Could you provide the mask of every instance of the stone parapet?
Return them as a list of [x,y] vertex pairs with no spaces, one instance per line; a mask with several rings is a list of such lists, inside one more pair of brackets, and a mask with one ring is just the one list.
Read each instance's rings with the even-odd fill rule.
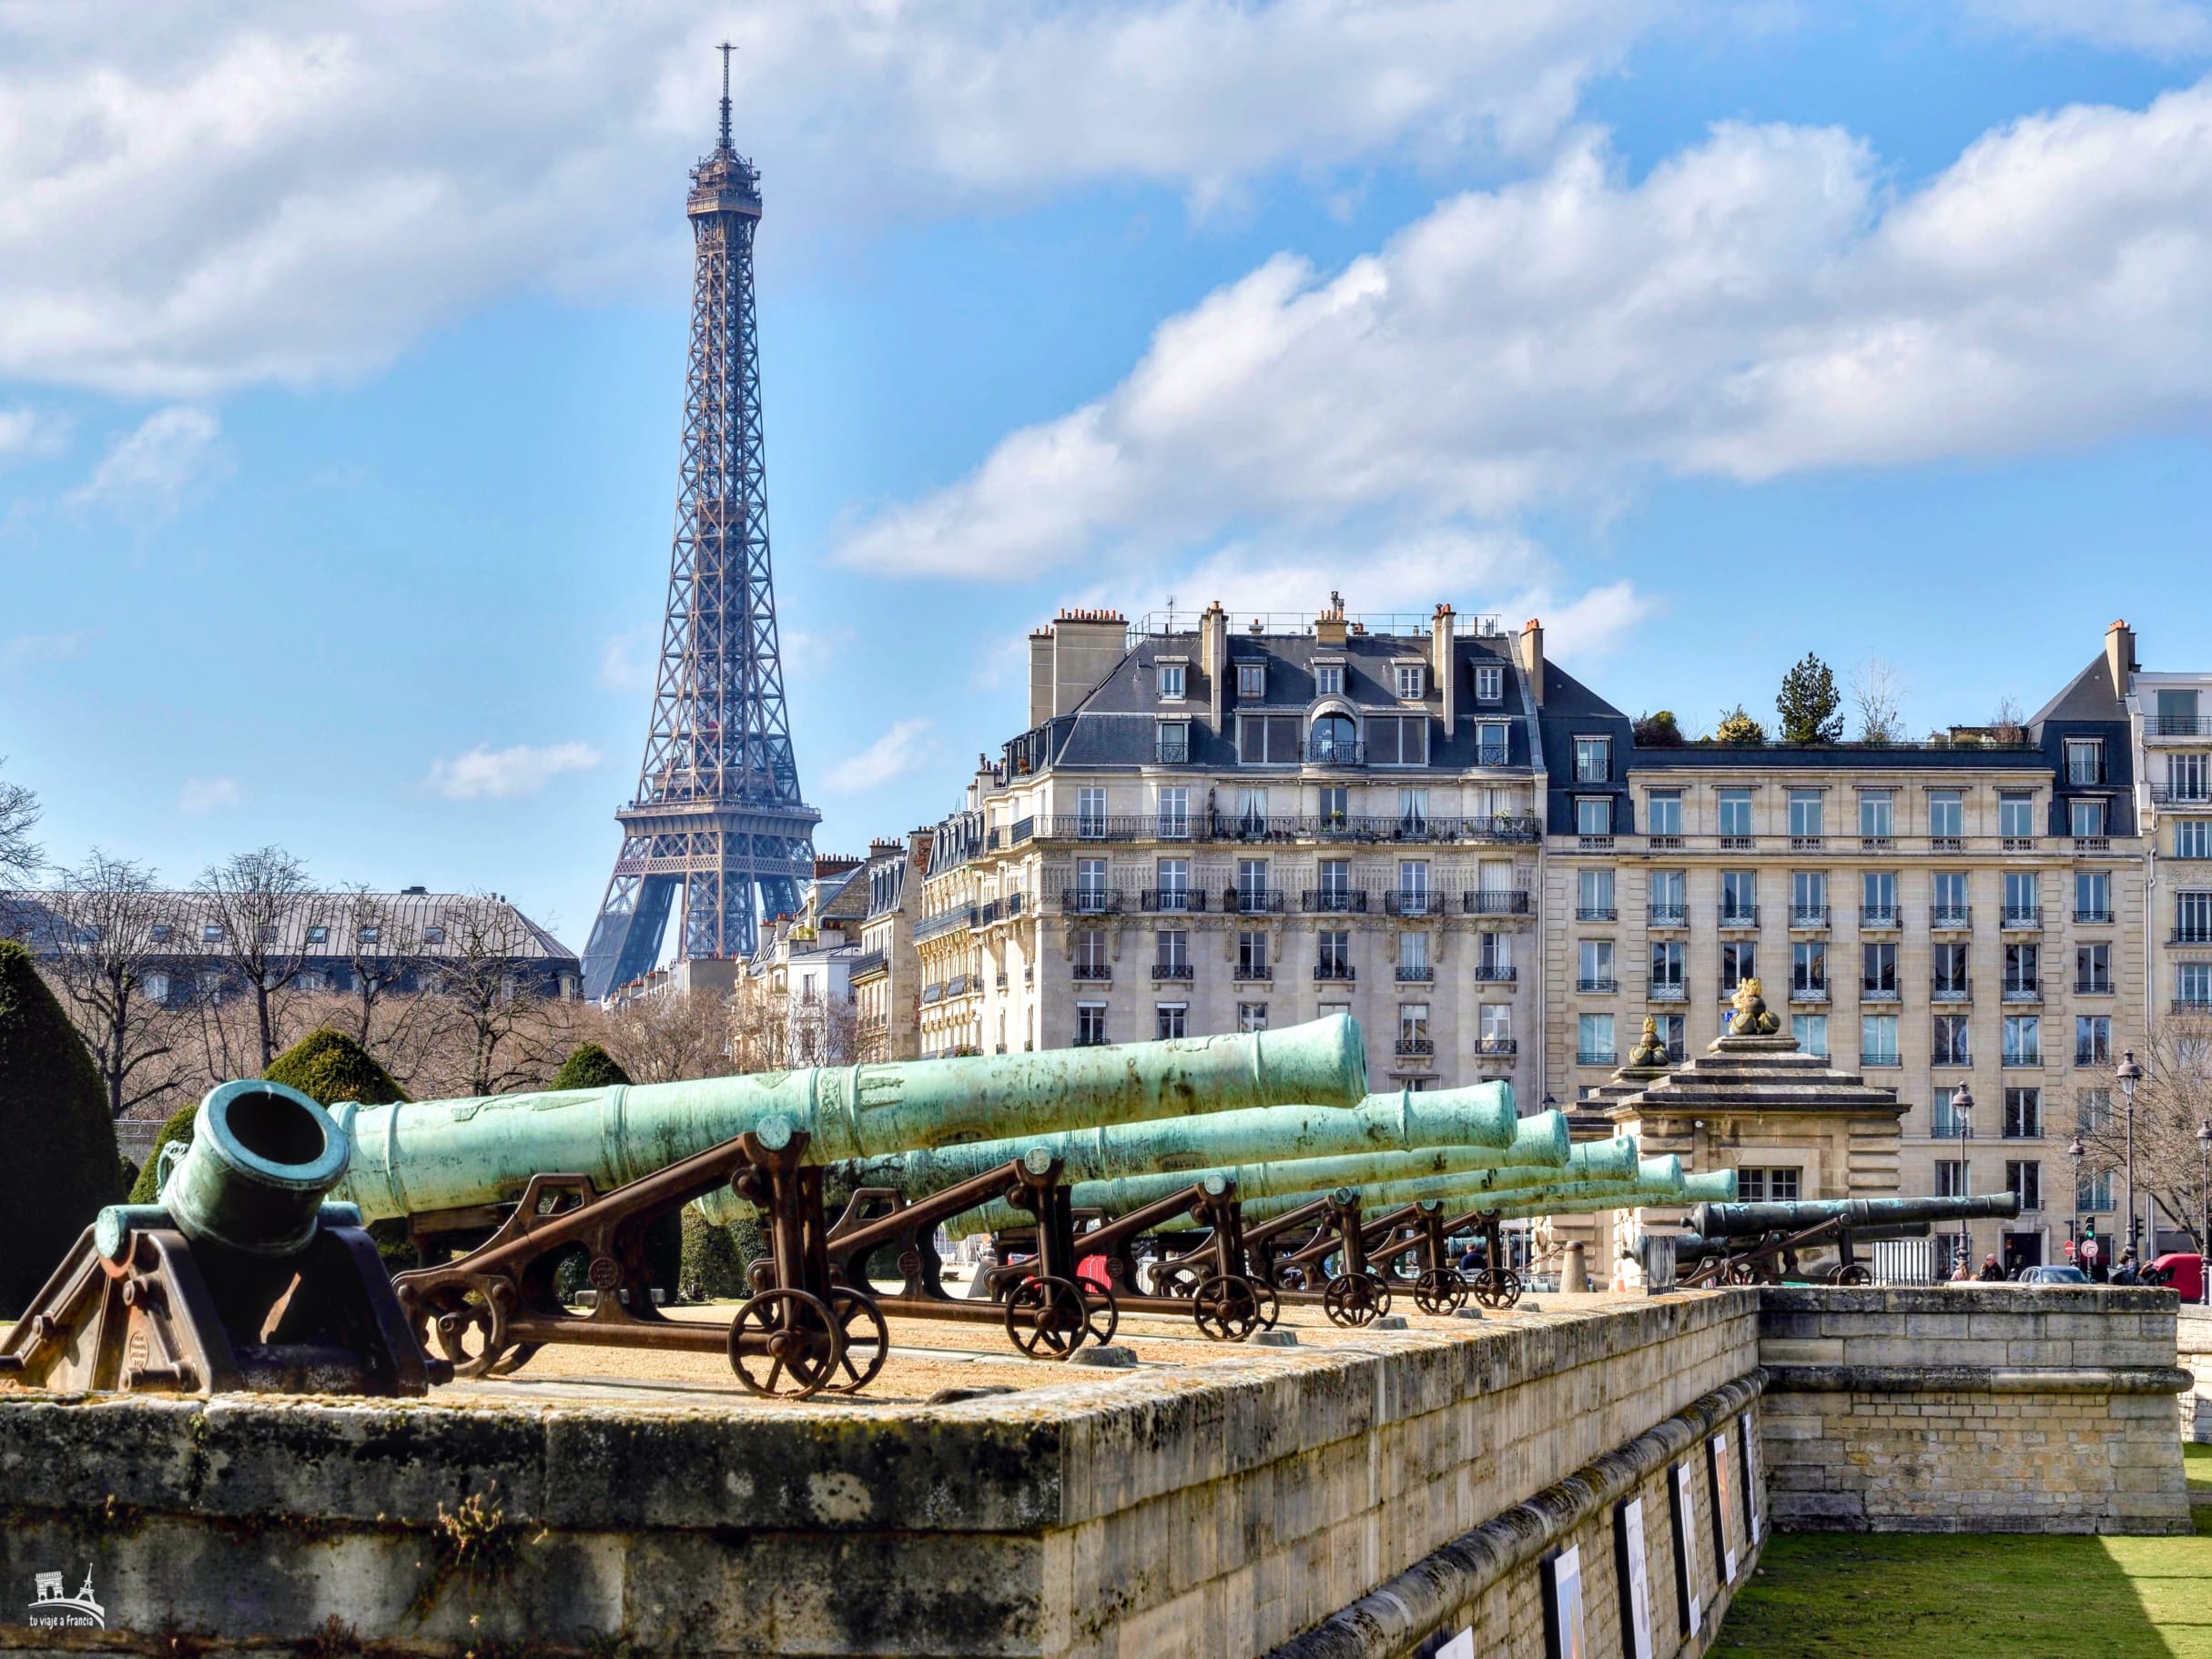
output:
[[2189,1387],[2178,1396],[2182,1438],[2198,1444],[2212,1443],[2212,1308],[2184,1304],[2177,1311],[2177,1363],[2190,1373]]
[[1781,1528],[1904,1531],[2187,1533],[2190,1524],[2171,1398],[2190,1381],[2176,1363],[2175,1297],[2161,1290],[1979,1284],[1912,1289],[1772,1288],[1762,1292],[1760,1355],[1770,1379],[1763,1415],[1774,1521]]

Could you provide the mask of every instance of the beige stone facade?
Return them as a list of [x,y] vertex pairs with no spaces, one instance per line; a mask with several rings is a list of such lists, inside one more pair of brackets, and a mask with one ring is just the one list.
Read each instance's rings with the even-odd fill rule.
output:
[[919,962],[913,935],[931,839],[928,831],[918,831],[905,838],[874,841],[861,879],[866,885],[867,903],[858,928],[858,952],[850,965],[848,980],[855,1006],[855,1052],[862,1063],[918,1058]]
[[2212,1020],[2212,673],[2132,673],[2127,704],[2136,751],[2136,800],[2147,853],[2148,926],[2143,946],[2148,1018]]

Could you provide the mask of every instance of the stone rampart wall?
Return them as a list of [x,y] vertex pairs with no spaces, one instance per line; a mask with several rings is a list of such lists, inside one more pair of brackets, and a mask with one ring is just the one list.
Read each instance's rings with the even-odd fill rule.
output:
[[2177,1364],[2192,1374],[2192,1386],[2178,1396],[2182,1438],[2200,1444],[2212,1443],[2212,1309],[2185,1305],[2177,1310]]
[[1773,1522],[1780,1528],[1902,1531],[2187,1533],[2190,1523],[2172,1397],[2189,1384],[2176,1364],[2176,1298],[2168,1291],[1979,1285],[1915,1289],[1781,1289],[1763,1291],[1760,1353],[1770,1384],[1763,1416]]

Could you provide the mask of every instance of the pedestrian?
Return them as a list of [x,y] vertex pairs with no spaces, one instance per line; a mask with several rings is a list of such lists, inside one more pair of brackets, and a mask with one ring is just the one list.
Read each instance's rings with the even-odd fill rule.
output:
[[2130,1246],[2124,1248],[2109,1279],[2109,1282],[2115,1285],[2136,1286],[2141,1282],[2134,1249]]
[[2002,1282],[2005,1277],[1996,1254],[1992,1253],[1985,1257],[1979,1277],[1983,1282]]

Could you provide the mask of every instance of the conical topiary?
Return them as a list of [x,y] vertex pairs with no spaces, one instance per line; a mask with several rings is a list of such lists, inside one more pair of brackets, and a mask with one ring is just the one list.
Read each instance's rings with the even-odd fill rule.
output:
[[39,1290],[98,1209],[118,1198],[119,1156],[105,1089],[85,1046],[20,943],[0,940],[0,1142],[8,1151],[0,1161],[0,1318],[15,1318]]
[[633,1080],[621,1065],[599,1044],[587,1041],[578,1046],[566,1058],[549,1086],[553,1091],[631,1085]]
[[129,1191],[128,1201],[134,1204],[152,1204],[157,1200],[162,1149],[172,1141],[189,1143],[199,1102],[195,1098],[178,1108],[163,1123]]
[[311,1032],[275,1058],[263,1075],[266,1078],[298,1089],[326,1107],[347,1101],[377,1106],[408,1099],[388,1071],[354,1039],[328,1027]]

